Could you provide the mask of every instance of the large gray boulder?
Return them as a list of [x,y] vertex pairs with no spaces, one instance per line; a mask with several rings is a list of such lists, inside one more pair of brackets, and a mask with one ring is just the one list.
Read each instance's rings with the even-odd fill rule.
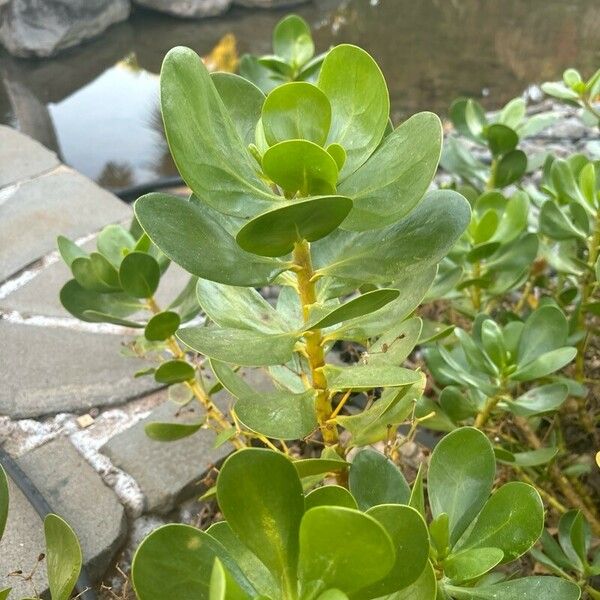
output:
[[225,13],[230,7],[232,0],[134,0],[135,3],[141,6],[180,17],[191,18],[199,18],[219,15]]
[[129,18],[130,0],[11,0],[3,5],[0,0],[0,41],[12,55],[24,57],[33,56],[46,57],[100,34],[111,25]]

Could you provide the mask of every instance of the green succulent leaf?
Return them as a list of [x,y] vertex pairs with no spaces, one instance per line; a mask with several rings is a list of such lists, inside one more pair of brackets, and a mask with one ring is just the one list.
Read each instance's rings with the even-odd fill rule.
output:
[[278,453],[261,449],[245,449],[230,456],[223,465],[217,481],[217,494],[219,505],[233,532],[277,577],[283,589],[296,589],[296,570],[299,550],[298,533],[304,509],[304,499],[301,483],[293,464],[284,456]]
[[427,190],[435,174],[441,153],[442,141],[442,128],[438,117],[432,113],[424,112],[412,116],[385,138],[381,145],[370,158],[339,186],[339,192],[353,199],[353,208],[343,225],[344,229],[358,231],[377,229],[393,224],[408,214],[419,202]]
[[522,366],[515,372],[511,375],[511,379],[518,381],[527,381],[540,378],[555,372],[562,368],[571,362],[577,354],[577,349],[573,347],[563,347],[546,353],[539,356],[530,362]]
[[537,600],[541,597],[554,598],[562,600],[579,600],[581,593],[579,587],[575,584],[556,577],[534,576],[502,582],[490,585],[483,585],[472,588],[459,588],[452,586],[445,586],[446,591],[458,600],[506,600]]
[[513,150],[502,156],[496,166],[494,181],[496,187],[503,188],[519,180],[525,174],[527,167],[527,157],[523,151],[519,150]]
[[142,196],[135,204],[135,213],[141,225],[152,240],[167,256],[186,270],[196,276],[228,285],[249,286],[258,286],[267,284],[279,273],[285,269],[285,265],[281,262],[256,256],[246,252],[239,247],[232,232],[232,220],[194,198],[188,201],[180,197],[157,193]]
[[453,431],[443,438],[435,448],[431,458],[428,477],[429,501],[434,519],[443,513],[448,514],[450,531],[450,541],[453,546],[483,507],[491,491],[495,475],[495,458],[491,444],[484,434],[470,426]]
[[[319,506],[311,509],[305,513],[300,525],[300,542],[299,573],[302,597],[314,597],[329,588],[336,588],[350,595],[376,582],[388,574],[395,562],[395,549],[390,537],[376,519],[359,511],[339,506]],[[330,540],[337,540],[334,545]],[[325,537],[323,531],[329,532]]]
[[327,364],[323,369],[330,390],[337,391],[351,389],[355,391],[380,387],[397,387],[410,386],[420,381],[421,377],[418,372],[400,367],[386,365],[380,366],[358,365],[345,368]]
[[390,596],[388,600],[430,600],[436,597],[437,581],[435,573],[432,564],[428,563],[424,570],[414,583],[407,587]]
[[514,98],[506,104],[500,113],[498,119],[501,124],[513,129],[517,128],[521,123],[525,117],[526,113],[526,101],[522,98]]
[[176,383],[180,383],[194,379],[196,372],[194,366],[184,360],[175,359],[162,363],[156,370],[154,374],[155,380],[160,383],[171,385]]
[[528,417],[557,410],[566,401],[569,391],[568,386],[560,383],[554,383],[532,388],[517,398],[513,401],[507,402],[509,409],[515,414],[521,416]]
[[489,126],[486,131],[486,135],[491,152],[496,157],[503,155],[514,150],[518,144],[519,140],[517,133],[507,125],[498,123]]
[[0,464],[0,539],[1,539],[5,529],[8,516],[9,502],[9,494],[7,477],[3,467]]
[[481,577],[501,562],[504,555],[503,551],[497,548],[491,547],[477,547],[479,548],[465,550],[449,556],[444,562],[444,573],[453,584],[462,584]]
[[[390,105],[389,96],[384,76],[376,63],[368,53],[354,45],[342,44],[332,49],[324,59],[318,79],[318,86],[325,94],[331,103],[332,119],[328,142],[341,144],[346,151],[347,157],[341,174],[342,178],[352,173],[365,162],[381,142],[388,122]],[[352,69],[348,70],[348,65],[352,65]]]
[[319,196],[296,202],[272,210],[262,214],[250,221],[240,229],[236,237],[237,242],[242,249],[258,255],[272,257],[285,256],[293,250],[294,244],[304,239],[310,241],[316,241],[326,236],[336,229],[343,221],[352,207],[352,201],[348,198],[341,196]]
[[267,209],[277,198],[259,178],[252,158],[234,125],[231,117],[200,57],[189,48],[177,47],[169,51],[164,60],[161,71],[160,84],[161,107],[167,140],[175,163],[184,180],[196,195],[220,212],[241,217],[250,217]]
[[279,56],[292,65],[299,66],[303,65],[312,58],[314,51],[310,28],[304,19],[296,15],[288,15],[279,22],[274,29],[273,34],[273,49],[276,55]]
[[116,224],[112,224],[105,227],[100,233],[97,240],[97,244],[98,252],[104,256],[117,270],[122,260],[127,253],[135,248],[136,241],[130,232],[120,225]]
[[143,333],[148,341],[163,341],[175,334],[178,329],[181,322],[181,318],[178,313],[171,311],[164,311],[153,316],[148,322]]
[[279,142],[267,150],[262,157],[262,167],[265,174],[276,184],[284,190],[286,197],[290,198],[298,193],[302,197],[314,195],[335,193],[338,176],[338,167],[333,157],[324,149],[311,141],[296,139]]
[[551,305],[540,307],[527,318],[519,342],[517,354],[517,360],[520,365],[526,364],[546,353],[566,345],[568,330],[567,320],[560,309]]
[[302,478],[317,475],[321,475],[334,472],[344,471],[349,467],[349,463],[341,459],[321,458],[296,459],[293,463],[301,479]]
[[81,287],[87,290],[102,293],[108,293],[120,290],[119,278],[116,270],[108,261],[108,260],[98,253],[93,253],[88,257],[79,257],[74,259],[71,264],[71,269],[74,277]]
[[393,462],[384,455],[372,449],[367,448],[359,451],[353,459],[349,472],[349,489],[356,500],[360,509],[364,511],[379,505],[407,504],[410,497],[410,489],[403,475]]
[[372,366],[395,365],[401,365],[411,353],[419,341],[423,324],[422,320],[418,317],[414,317],[403,322],[397,327],[381,336],[368,350],[367,363]]
[[305,507],[306,511],[318,506],[339,506],[354,509],[358,508],[356,501],[350,492],[345,488],[335,485],[325,485],[315,489],[305,496]]
[[72,241],[64,236],[58,236],[57,241],[58,250],[62,258],[69,268],[71,267],[74,260],[78,258],[87,258],[89,254]]
[[146,434],[151,440],[162,442],[169,442],[179,440],[191,436],[203,427],[204,422],[196,423],[181,423],[156,422],[147,424],[144,428]]
[[267,97],[262,110],[262,122],[267,143],[271,146],[287,140],[307,140],[321,146],[325,145],[331,124],[331,106],[327,97],[317,86],[306,82],[291,82],[275,88]]
[[48,514],[44,520],[44,531],[46,543],[46,564],[48,579],[48,583],[53,600],[69,600],[77,582],[82,564],[82,552],[76,534],[64,520],[55,514]]
[[121,286],[126,293],[136,298],[149,298],[153,296],[157,288],[160,281],[160,268],[158,263],[155,258],[148,254],[139,252],[132,252],[126,255],[121,263],[118,275]]

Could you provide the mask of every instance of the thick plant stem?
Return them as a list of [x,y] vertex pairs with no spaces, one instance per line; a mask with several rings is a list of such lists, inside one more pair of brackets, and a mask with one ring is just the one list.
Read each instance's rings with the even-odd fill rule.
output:
[[479,429],[483,428],[487,423],[494,409],[501,399],[501,395],[497,395],[487,399],[483,408],[477,415],[474,424],[475,427]]
[[[232,426],[220,409],[213,403],[210,397],[197,380],[186,382],[186,384],[196,399],[204,408],[209,419],[215,423],[217,430],[224,431],[230,429]],[[168,347],[175,359],[182,360],[186,360],[185,352],[181,348],[176,338],[172,335],[166,341]],[[240,449],[247,446],[237,435],[229,440],[236,449]],[[148,301],[148,308],[152,313],[157,314],[161,311],[154,299],[150,298]]]
[[491,163],[490,170],[490,174],[485,186],[485,190],[488,191],[494,190],[496,186],[496,176],[497,164],[498,162],[496,158],[493,158]]
[[[305,332],[306,353],[310,368],[312,386],[316,392],[315,407],[318,421],[325,445],[335,445],[338,441],[338,432],[334,423],[329,422],[333,413],[331,400],[326,378],[322,370],[325,364],[325,358],[322,344],[323,340],[321,332],[318,328]],[[311,308],[317,301],[315,285],[313,280],[314,272],[311,259],[310,246],[306,239],[295,244],[293,252],[298,289],[303,312],[304,321],[308,323]]]
[[[558,465],[555,463],[549,466],[548,472],[551,480],[556,487],[564,496],[572,508],[577,508],[582,512],[590,524],[592,530],[596,536],[600,536],[600,519],[596,511],[591,510],[579,495],[565,475],[561,471]],[[541,449],[543,446],[542,442],[524,417],[515,417],[514,421],[525,439],[532,449]]]

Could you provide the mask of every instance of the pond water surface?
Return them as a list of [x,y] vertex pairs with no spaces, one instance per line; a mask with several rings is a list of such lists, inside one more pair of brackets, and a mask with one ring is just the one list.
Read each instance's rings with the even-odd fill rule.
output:
[[[20,60],[0,53],[0,121],[21,129],[57,151],[62,160],[110,189],[120,189],[174,175],[176,171],[169,157],[161,127],[157,96],[159,67],[166,51],[174,45],[187,45],[218,66],[230,66],[237,53],[269,53],[272,27],[286,12],[234,9],[222,17],[197,21],[181,20],[150,12],[137,10],[128,22],[114,26],[100,38],[48,60]],[[600,66],[600,0],[328,0],[317,0],[294,9],[311,23],[318,51],[343,41],[357,44],[368,50],[380,64],[389,83],[394,121],[425,108],[443,115],[452,99],[462,94],[479,98],[492,109],[523,91],[530,84],[559,77],[566,66],[576,66],[587,75]]]

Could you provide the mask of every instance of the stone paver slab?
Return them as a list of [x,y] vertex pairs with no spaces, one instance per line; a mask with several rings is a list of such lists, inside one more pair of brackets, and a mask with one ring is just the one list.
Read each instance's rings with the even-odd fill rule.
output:
[[0,282],[56,248],[56,237],[60,234],[77,239],[109,223],[126,220],[131,213],[131,209],[114,195],[103,190],[84,176],[62,166],[48,174],[0,190]]
[[59,327],[28,325],[0,320],[0,413],[15,418],[26,418],[63,412],[83,412],[95,406],[106,406],[120,404],[156,388],[157,384],[150,378],[133,378],[135,371],[144,367],[145,363],[139,359],[122,357],[119,352],[123,338],[118,335],[74,330]]
[[[58,438],[18,459],[19,464],[47,501],[53,511],[69,522],[79,538],[88,574],[93,581],[99,580],[105,573],[126,535],[126,516],[113,491],[104,484],[100,477],[83,458],[66,438]],[[0,543],[0,588],[12,585],[15,598],[32,594],[30,585],[15,578],[5,578],[7,573],[17,569],[27,572],[34,566],[40,553],[44,551],[43,523],[21,492],[10,482],[10,511],[6,537]],[[33,581],[39,593],[46,590],[45,564],[41,564],[37,570]]]
[[43,145],[29,137],[22,134],[7,126],[0,125],[0,188],[24,180],[37,176],[59,166],[60,163],[55,153],[47,149]]

